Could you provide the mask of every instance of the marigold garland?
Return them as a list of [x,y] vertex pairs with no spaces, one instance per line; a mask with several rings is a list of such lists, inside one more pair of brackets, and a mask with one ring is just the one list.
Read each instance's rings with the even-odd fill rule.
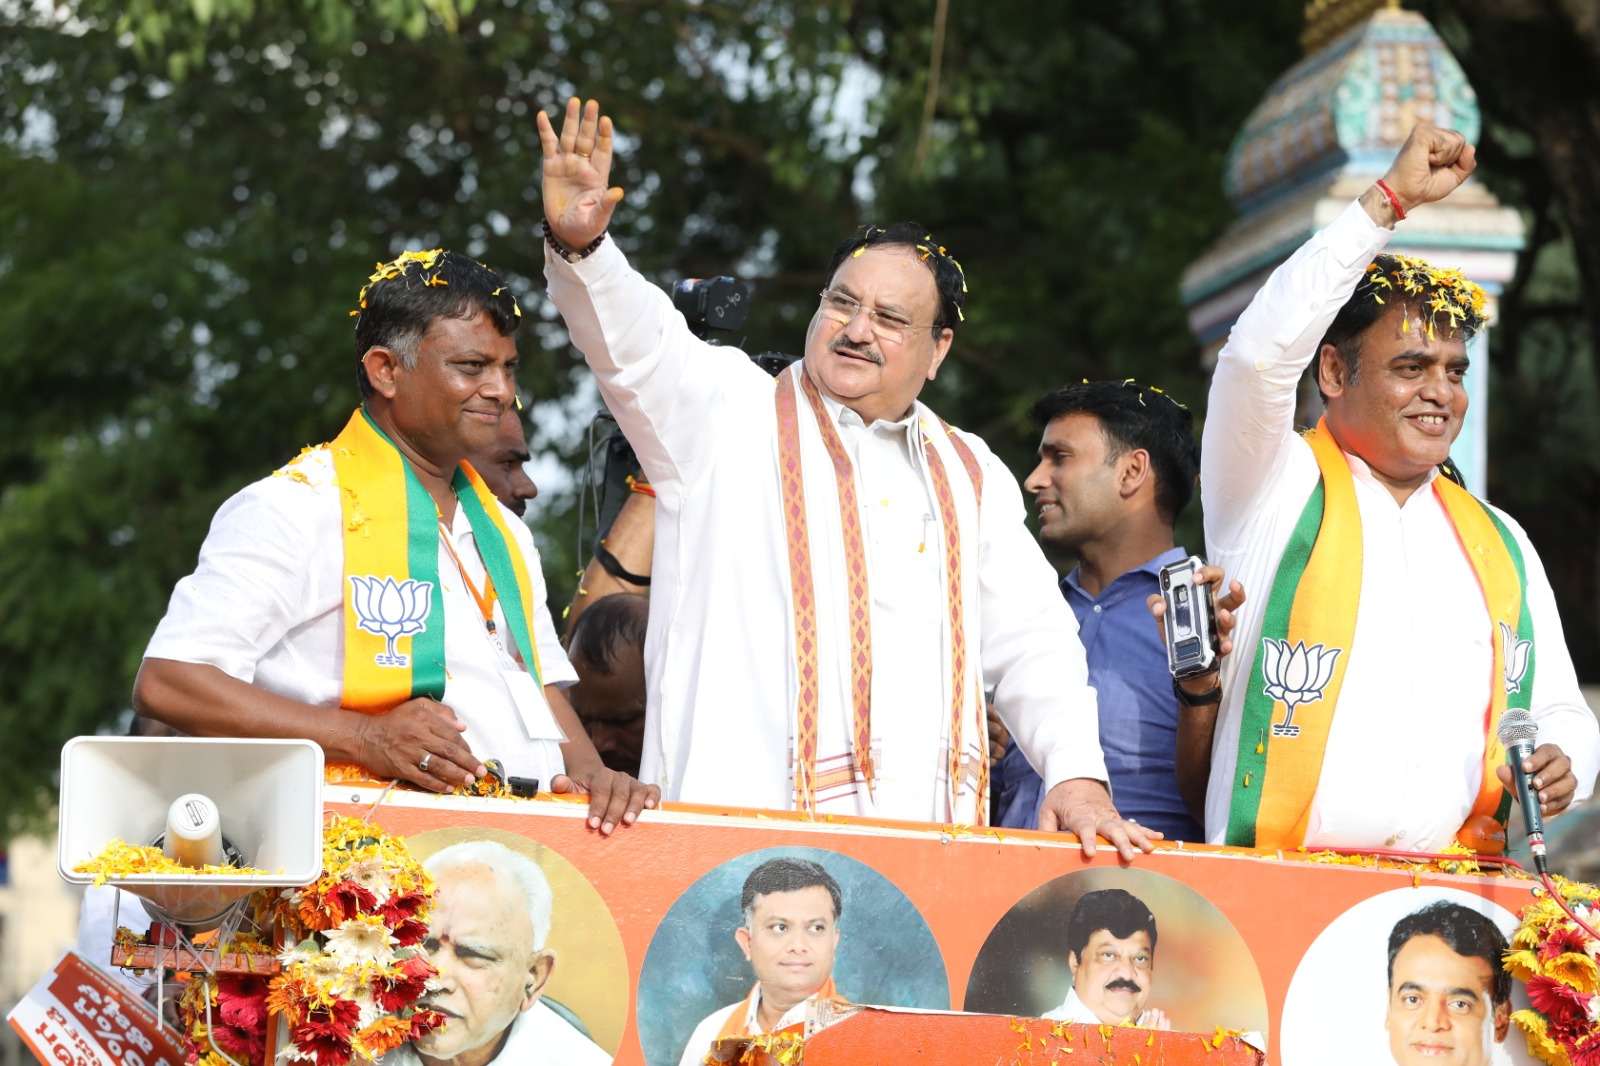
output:
[[[352,785],[360,787],[380,787],[389,783],[375,779],[370,772],[358,764],[349,762],[332,762],[325,765],[325,782],[334,785]],[[470,785],[456,785],[449,794],[460,797],[517,798],[505,782],[491,773],[477,779]],[[396,781],[395,786],[406,789],[418,788],[406,782]]]
[[[330,1066],[367,1063],[442,1026],[444,1015],[418,1005],[439,974],[421,951],[434,891],[432,876],[412,857],[404,841],[359,818],[334,817],[325,825],[322,876],[301,888],[263,890],[251,897],[261,924],[274,923],[287,949],[276,955],[282,968],[276,976],[220,974],[214,979],[194,979],[178,1004],[191,1066],[227,1066],[211,1044],[244,1065],[264,1066],[269,1016],[282,1016],[288,1039],[278,1058]],[[227,951],[271,954],[273,950],[256,937],[241,933],[228,942]],[[206,1020],[207,998],[211,1007],[210,1026]]]
[[[1328,850],[1313,851],[1302,845],[1294,850],[1311,862],[1322,864],[1356,866],[1386,869],[1405,869],[1417,874],[1428,872],[1483,875],[1487,872],[1480,866],[1478,853],[1458,842],[1452,841],[1431,855],[1417,854],[1414,858],[1399,854],[1392,855]],[[1497,875],[1509,878],[1526,878],[1530,876],[1514,867],[1507,866],[1493,871]],[[1459,859],[1443,857],[1460,855]]]
[[709,1066],[724,1064],[731,1066],[752,1066],[770,1060],[784,1066],[797,1066],[804,1061],[804,1039],[801,1035],[781,1032],[750,1035],[721,1039],[702,1061]]
[[[1380,292],[1400,293],[1426,317],[1425,327],[1429,341],[1434,340],[1436,324],[1441,315],[1448,319],[1448,326],[1452,331],[1467,330],[1474,333],[1485,322],[1487,297],[1483,289],[1459,270],[1434,267],[1424,259],[1390,253],[1369,265],[1367,281],[1372,287],[1372,298],[1381,305],[1386,302]],[[1408,319],[1402,322],[1402,330],[1409,333],[1410,323]]]
[[[1547,891],[1535,889],[1535,900],[1522,910],[1521,921],[1505,957],[1505,968],[1526,986],[1532,1007],[1512,1013],[1512,1020],[1523,1030],[1530,1054],[1552,1066],[1600,1066],[1600,966],[1595,962],[1600,945],[1577,926]],[[1590,925],[1600,918],[1600,888],[1555,876],[1552,882],[1571,910]]]
[[[376,264],[374,273],[370,275],[367,284],[360,290],[357,308],[350,311],[348,316],[358,318],[368,305],[368,296],[374,285],[395,278],[409,279],[414,276],[420,278],[424,287],[447,287],[450,283],[437,272],[442,257],[450,254],[444,248],[425,250],[407,250],[390,262]],[[516,317],[520,318],[523,314],[514,298],[512,302]],[[495,290],[490,296],[498,296],[505,290],[503,285]],[[417,268],[413,273],[413,263]]]
[[268,1007],[284,1017],[290,1045],[284,1056],[330,1066],[367,1062],[444,1024],[443,1014],[416,1006],[437,974],[418,948],[425,935],[435,885],[429,873],[412,857],[404,841],[359,818],[335,817],[325,826],[323,874],[313,885],[280,892],[273,902],[273,916],[290,947],[278,956],[284,970],[273,980]]

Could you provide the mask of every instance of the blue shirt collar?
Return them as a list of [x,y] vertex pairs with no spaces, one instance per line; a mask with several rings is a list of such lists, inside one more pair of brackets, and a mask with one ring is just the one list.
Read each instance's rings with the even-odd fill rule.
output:
[[[1157,576],[1161,567],[1188,557],[1188,550],[1179,544],[1130,571],[1112,580],[1101,593],[1101,599],[1112,593],[1128,574],[1145,574]],[[1063,594],[1072,593],[1094,602],[1096,598],[1089,595],[1079,583],[1080,567],[1076,567],[1059,582]]]

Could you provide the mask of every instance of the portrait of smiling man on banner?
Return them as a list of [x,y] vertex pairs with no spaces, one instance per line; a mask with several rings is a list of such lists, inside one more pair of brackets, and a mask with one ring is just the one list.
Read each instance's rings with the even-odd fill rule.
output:
[[1511,976],[1500,964],[1507,948],[1507,939],[1491,919],[1458,903],[1440,900],[1400,919],[1389,936],[1388,1008],[1384,1022],[1396,1066],[1449,1063],[1461,1066],[1489,1066],[1492,1051],[1506,1040],[1510,1027]]
[[806,859],[782,857],[768,860],[747,876],[739,899],[744,923],[732,933],[757,981],[745,1000],[712,1013],[698,1025],[686,1046],[679,1066],[697,1066],[720,1038],[803,1029],[816,1001],[839,999],[832,976],[835,954],[839,945],[843,895],[837,880],[820,864]]
[[854,1004],[943,1011],[952,1008],[948,975],[939,945],[925,917],[896,883],[860,860],[824,848],[787,846],[761,849],[736,856],[705,872],[677,898],[655,929],[638,974],[637,1028],[646,1066],[698,1066],[718,1040],[780,1032],[801,1032],[812,1019],[839,1018]]
[[[1347,1061],[1402,1066],[1536,1066],[1523,1034],[1512,1022],[1514,1013],[1530,1007],[1527,991],[1502,965],[1517,918],[1503,906],[1464,889],[1409,885],[1361,900],[1327,924],[1300,959],[1284,1000],[1280,1044],[1282,1066],[1343,1066]],[[1328,1004],[1336,1004],[1343,1024],[1339,1040],[1328,1039]]]

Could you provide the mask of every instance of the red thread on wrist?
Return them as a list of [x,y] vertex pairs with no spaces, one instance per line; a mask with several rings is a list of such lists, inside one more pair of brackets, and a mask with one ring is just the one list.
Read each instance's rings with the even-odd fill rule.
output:
[[1385,196],[1393,208],[1398,220],[1405,220],[1407,216],[1396,193],[1390,188],[1384,180],[1379,179],[1374,182],[1376,188]]

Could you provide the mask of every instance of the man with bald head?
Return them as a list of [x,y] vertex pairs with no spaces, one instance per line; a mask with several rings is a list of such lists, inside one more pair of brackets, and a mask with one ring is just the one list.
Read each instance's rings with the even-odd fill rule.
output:
[[532,860],[495,841],[469,841],[442,849],[423,863],[434,876],[438,890],[424,948],[439,973],[437,990],[430,993],[424,1005],[445,1015],[446,1025],[384,1057],[382,1066],[537,1066],[607,1066],[613,1057],[541,1000],[558,960],[547,946],[553,901],[548,879]]

